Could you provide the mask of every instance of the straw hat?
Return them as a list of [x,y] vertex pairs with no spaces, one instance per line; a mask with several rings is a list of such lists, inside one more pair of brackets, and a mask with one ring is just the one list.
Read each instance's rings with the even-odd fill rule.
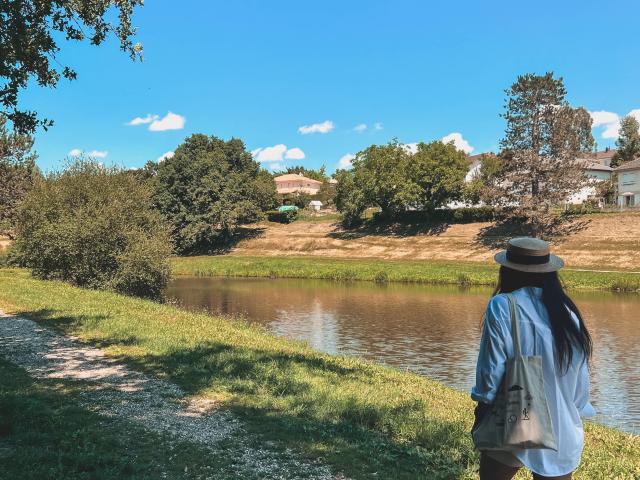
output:
[[496,254],[494,258],[496,262],[503,266],[520,271],[534,273],[546,273],[556,271],[563,267],[564,263],[562,259],[550,253],[549,244],[545,241],[539,239],[528,237],[518,237],[512,239],[508,242],[507,249]]

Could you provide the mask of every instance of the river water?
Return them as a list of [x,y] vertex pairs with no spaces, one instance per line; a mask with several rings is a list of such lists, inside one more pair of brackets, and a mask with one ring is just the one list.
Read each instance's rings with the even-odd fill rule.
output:
[[[187,308],[245,317],[249,322],[261,325],[276,334],[288,338],[305,340],[314,348],[325,352],[354,355],[419,373],[442,381],[448,385],[467,392],[472,387],[480,334],[480,322],[491,291],[484,288],[465,288],[398,284],[378,285],[366,282],[344,283],[317,280],[196,278],[179,276],[170,283],[167,294]],[[640,295],[599,292],[572,293],[594,338],[595,351],[591,369],[592,401],[598,412],[597,421],[640,435]]]

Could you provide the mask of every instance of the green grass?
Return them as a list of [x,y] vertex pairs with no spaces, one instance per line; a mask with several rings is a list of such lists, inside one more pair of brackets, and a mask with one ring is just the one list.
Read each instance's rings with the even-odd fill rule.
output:
[[[472,403],[467,394],[446,387],[436,381],[351,358],[332,356],[316,352],[302,344],[274,337],[262,330],[237,322],[110,293],[78,289],[59,282],[33,280],[24,270],[0,270],[0,308],[23,315],[102,347],[106,352],[133,367],[176,383],[191,395],[213,396],[243,419],[249,432],[259,438],[292,448],[306,456],[318,458],[354,479],[476,479],[477,458],[468,435],[472,422]],[[576,479],[635,478],[640,474],[640,439],[596,424],[586,424],[587,447]]]
[[[498,269],[496,265],[464,262],[451,262],[363,259],[351,259],[316,257],[264,257],[242,256],[195,256],[172,258],[173,273],[177,275],[242,277],[294,278],[327,279],[341,281],[409,282],[430,284],[477,285],[491,286],[496,283]],[[568,289],[594,289],[620,291],[640,291],[640,274],[628,272],[601,272],[564,269],[560,274]]]

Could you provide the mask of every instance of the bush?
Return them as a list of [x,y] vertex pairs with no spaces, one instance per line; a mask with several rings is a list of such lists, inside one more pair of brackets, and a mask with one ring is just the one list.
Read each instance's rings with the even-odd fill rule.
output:
[[291,223],[298,218],[298,210],[291,210],[283,211],[273,210],[267,212],[267,219],[272,222],[282,223],[287,224]]
[[134,175],[117,169],[105,168],[91,161],[79,160],[61,173],[54,173],[36,183],[19,208],[16,230],[15,255],[21,265],[31,269],[34,276],[45,279],[59,279],[81,287],[113,290],[121,293],[149,298],[159,298],[169,279],[168,258],[171,252],[168,230],[159,213],[152,209],[152,191]]
[[[491,206],[480,206],[478,207],[467,207],[451,209],[446,208],[427,211],[421,211],[419,210],[402,212],[396,215],[395,221],[402,223],[423,223],[436,222],[459,223],[488,222],[497,220],[501,211]],[[385,217],[378,212],[373,218],[373,222],[380,222],[389,221]]]

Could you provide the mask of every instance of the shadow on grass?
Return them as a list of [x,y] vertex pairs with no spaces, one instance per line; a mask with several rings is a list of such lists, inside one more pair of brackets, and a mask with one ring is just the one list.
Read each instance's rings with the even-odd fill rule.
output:
[[375,221],[369,221],[360,226],[350,228],[338,227],[335,231],[328,234],[329,237],[342,240],[352,240],[372,235],[396,237],[407,237],[421,235],[438,235],[443,233],[449,228],[451,224],[445,221],[401,222]]
[[223,255],[232,251],[241,241],[253,239],[263,236],[266,229],[265,227],[256,227],[241,226],[237,230],[230,234],[225,236],[221,236],[218,241],[214,244],[207,243],[196,246],[191,251],[180,254],[183,256],[211,255]]
[[[403,384],[390,379],[380,382],[379,371],[365,364],[350,364],[341,359],[320,354],[274,351],[235,345],[231,339],[219,342],[203,342],[191,348],[181,348],[178,340],[160,353],[138,356],[122,354],[117,359],[135,369],[164,378],[180,386],[189,395],[205,394],[213,390],[231,394],[226,406],[244,420],[249,431],[265,441],[276,441],[313,459],[321,458],[336,470],[343,472],[351,478],[438,479],[469,478],[477,460],[471,444],[466,423],[440,420],[437,414],[428,411],[428,400],[414,395],[402,395]],[[24,316],[52,324],[63,331],[86,322],[95,325],[108,317],[93,318],[61,316],[51,309],[19,313]],[[109,345],[153,347],[146,338],[127,337],[107,340]]]
[[[0,478],[31,480],[53,479],[150,480],[161,478],[201,478],[215,465],[220,473],[233,462],[230,458],[212,458],[210,451],[190,443],[171,440],[167,437],[149,432],[138,425],[118,418],[106,418],[82,405],[78,400],[87,387],[83,381],[72,381],[33,379],[23,370],[0,358]],[[229,474],[219,478],[233,478]]]

